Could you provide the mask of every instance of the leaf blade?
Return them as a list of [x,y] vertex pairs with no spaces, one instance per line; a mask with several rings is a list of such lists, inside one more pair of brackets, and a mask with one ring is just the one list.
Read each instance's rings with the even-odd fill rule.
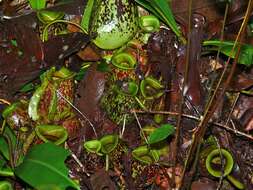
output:
[[[9,150],[10,147],[9,146],[6,138],[8,138],[9,138],[9,139],[12,144],[12,148],[13,150],[15,143],[16,145],[16,137],[11,129],[7,126],[6,126],[3,133],[0,137],[0,154],[2,154],[5,158],[5,159],[9,160],[10,159]],[[6,137],[5,139],[4,136]]]
[[[238,44],[235,46],[235,42],[229,41],[211,40],[206,40],[208,41],[204,41],[203,44],[205,46],[215,46],[219,48],[220,52],[227,56],[230,56],[231,58],[235,58],[236,53],[238,50]],[[240,54],[239,57],[238,61],[239,63],[244,65],[249,66],[253,64],[253,46],[252,46],[248,44],[241,44]],[[236,47],[232,53],[232,50],[234,46]]]
[[164,125],[160,125],[162,126],[156,129],[156,130],[151,133],[148,139],[149,144],[153,144],[161,141],[165,139],[169,136],[173,134],[175,131],[175,129],[173,125],[167,124],[162,124]]
[[179,38],[184,44],[186,43],[186,39],[182,36],[182,32],[181,31],[178,27],[171,9],[170,6],[167,1],[163,0],[149,0],[151,1],[143,0],[135,0],[138,4],[145,8],[156,16],[167,25],[172,29],[172,30]]
[[15,174],[27,183],[33,187],[39,190],[49,184],[59,188],[59,189],[63,190],[68,187],[72,187],[76,189],[80,189],[68,176],[68,170],[63,161],[68,157],[70,153],[66,150],[62,148],[51,143],[45,143],[43,144],[34,146],[28,153],[24,159],[23,163],[22,163],[14,170]]
[[42,9],[46,7],[46,0],[29,0],[29,3],[32,9],[37,10]]

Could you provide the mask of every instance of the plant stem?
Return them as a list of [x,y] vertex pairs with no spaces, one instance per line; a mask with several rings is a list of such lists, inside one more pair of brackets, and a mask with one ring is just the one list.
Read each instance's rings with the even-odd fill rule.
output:
[[[226,125],[225,125],[217,122],[213,122],[209,124],[213,124],[215,126],[222,128],[226,130],[234,133],[234,134],[242,136],[249,139],[253,141],[253,136],[247,134],[237,130],[234,127],[233,129]],[[176,112],[164,111],[155,111],[151,110],[147,111],[139,110],[132,110],[131,113],[136,112],[134,113],[143,114],[161,114],[174,116],[178,116],[180,114]],[[182,116],[188,118],[188,119],[192,119],[196,121],[200,121],[201,119],[201,118],[194,116],[186,114],[182,114]]]
[[11,168],[14,169],[15,166],[13,152],[13,144],[11,140],[11,139],[8,134],[4,134],[3,137],[7,142],[9,151],[9,159]]
[[207,125],[212,116],[219,104],[219,103],[227,89],[235,71],[240,52],[242,35],[244,33],[247,26],[247,23],[249,19],[251,11],[253,7],[253,3],[252,0],[250,0],[248,3],[247,11],[246,12],[245,17],[241,26],[240,31],[239,31],[233,48],[232,51],[233,53],[235,50],[235,48],[238,44],[238,50],[235,57],[234,61],[232,65],[232,68],[224,84],[223,88],[219,94],[218,90],[223,80],[228,67],[229,62],[231,58],[232,57],[229,57],[225,65],[225,67],[219,81],[214,93],[211,99],[199,124],[198,125],[197,129],[194,134],[194,138],[191,146],[189,152],[184,169],[182,178],[181,183],[183,183],[186,170],[188,169],[189,165],[191,162],[194,154],[198,145],[199,144],[200,144],[203,137],[207,129]]
[[[227,18],[229,5],[227,2],[225,11],[224,16],[224,17],[222,25],[220,40],[222,43],[224,40],[224,33],[225,25]],[[220,54],[221,46],[219,46],[218,49],[217,53],[216,57],[216,61],[214,67],[215,69],[218,63]],[[212,96],[211,97],[212,91],[213,90],[210,90],[208,95],[208,99],[210,103],[211,100]],[[211,83],[211,87],[213,87],[215,80],[216,79],[212,79]],[[210,48],[211,52],[213,50],[211,49],[216,49],[218,48]],[[209,105],[209,103],[208,104],[207,102],[207,108]],[[215,71],[216,73],[216,70]]]
[[105,170],[108,171],[109,171],[109,155],[108,154],[104,155],[106,156],[106,163]]
[[4,99],[0,98],[0,104],[5,104],[9,105],[12,104],[8,101]]
[[[177,118],[176,128],[175,143],[175,148],[171,151],[173,151],[172,156],[173,154],[173,163],[172,180],[175,186],[175,167],[177,163],[177,157],[179,142],[180,138],[181,124],[182,116],[183,112],[184,98],[185,93],[184,95],[186,85],[188,81],[188,76],[190,60],[190,54],[191,40],[191,36],[192,18],[192,0],[189,0],[188,7],[188,36],[186,57],[186,61],[184,71],[183,85],[182,87],[181,94],[179,102],[180,103],[179,110],[179,114]],[[181,187],[181,184],[178,186]]]
[[147,145],[149,146],[149,144],[145,134],[139,120],[135,111],[131,112],[134,114],[136,120],[140,130],[141,134],[142,134]]
[[57,94],[65,101],[74,109],[86,120],[84,121],[87,121],[92,128],[93,131],[97,139],[98,136],[95,128],[93,124],[88,118],[87,116],[86,116],[75,106],[66,98],[57,90],[56,89]]

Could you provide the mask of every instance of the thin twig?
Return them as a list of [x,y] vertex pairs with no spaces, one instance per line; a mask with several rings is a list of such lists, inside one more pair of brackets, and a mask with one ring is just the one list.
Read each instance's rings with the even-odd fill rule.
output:
[[84,166],[80,160],[78,158],[73,152],[70,148],[68,144],[66,142],[66,148],[70,151],[71,155],[71,156],[77,164],[78,164],[82,171],[83,172],[89,177],[90,177],[90,174],[89,173],[85,171],[85,167]]
[[[189,69],[190,61],[191,41],[191,37],[192,19],[192,0],[189,0],[188,9],[188,29],[187,44],[186,57],[186,61],[184,69],[184,75],[181,93],[179,103],[179,113],[177,119],[176,127],[175,142],[175,146],[172,151],[173,158],[172,162],[173,166],[176,166],[177,164],[177,156],[180,137],[181,125],[182,116],[183,112],[183,106],[185,102],[184,96],[185,98],[186,87],[188,80]],[[173,187],[176,183],[175,182],[175,167],[173,167],[172,170],[172,175]]]
[[9,105],[12,104],[8,101],[4,99],[0,98],[0,104],[5,104]]
[[[227,130],[228,131],[233,132],[234,134],[242,136],[251,140],[253,140],[253,136],[247,134],[237,130],[235,128],[231,128],[227,125],[222,124],[217,122],[210,122],[210,124],[214,124],[213,125]],[[174,116],[178,116],[180,114],[176,112],[164,111],[155,111],[151,110],[147,111],[139,110],[134,110],[130,111],[133,113],[144,114],[161,114]],[[188,114],[182,114],[182,116],[188,118],[188,119],[192,119],[196,121],[200,121],[202,119]]]
[[[220,37],[220,41],[223,42],[224,40],[224,34],[225,26],[227,19],[228,11],[229,7],[229,3],[226,4],[225,14],[224,12],[224,17],[222,25],[221,33]],[[214,67],[215,69],[219,61],[220,52],[221,50],[221,45],[218,49],[218,51],[216,57],[216,61]],[[209,102],[206,105],[208,109],[209,104],[212,100],[212,90],[210,90],[210,92],[208,94],[208,98]],[[215,78],[214,77],[211,81],[211,88],[212,88],[215,82]],[[215,70],[215,73],[217,73],[217,70]],[[214,90],[216,90],[215,88]],[[215,94],[215,91],[214,92]]]
[[232,107],[229,114],[225,123],[225,125],[228,125],[228,123],[231,119],[232,114],[237,103],[240,96],[240,92],[239,91],[236,95],[236,97],[232,105]]
[[225,73],[227,72],[229,63],[231,58],[231,56],[230,55],[225,65],[223,72],[215,89],[215,91],[209,102],[202,119],[199,123],[195,132],[193,136],[193,141],[189,150],[185,164],[184,170],[182,176],[182,183],[184,183],[184,180],[185,174],[193,158],[194,160],[195,158],[193,155],[196,151],[197,148],[201,142],[202,139],[207,129],[207,125],[212,117],[220,102],[220,99],[222,99],[226,91],[235,72],[240,53],[242,36],[246,29],[247,23],[248,22],[253,5],[252,0],[249,0],[249,1],[246,13],[243,22],[239,31],[233,47],[231,53],[232,51],[231,55],[234,53],[236,48],[237,48],[236,54],[230,71],[227,78],[226,78],[222,89],[219,91],[221,84],[224,79]]
[[221,162],[221,175],[219,179],[219,183],[217,188],[216,189],[216,190],[220,190],[221,186],[222,188],[222,184],[224,177],[224,163],[223,159],[224,161],[223,155],[221,151],[221,147],[217,138],[215,136],[214,138],[215,140],[218,148],[220,157],[221,159],[220,158]]
[[73,108],[87,121],[92,128],[96,137],[97,137],[97,134],[94,126],[90,120],[87,118],[89,117],[87,117],[74,105],[66,98],[57,90],[56,89],[57,94],[65,101]]
[[144,132],[141,125],[137,115],[135,111],[134,110],[130,113],[133,113],[137,122],[138,125],[142,134],[147,145],[149,144],[145,134],[144,133]]
[[123,119],[123,123],[122,130],[120,132],[120,136],[119,134],[120,138],[124,138],[123,137],[125,131],[126,121],[126,114],[125,114]]

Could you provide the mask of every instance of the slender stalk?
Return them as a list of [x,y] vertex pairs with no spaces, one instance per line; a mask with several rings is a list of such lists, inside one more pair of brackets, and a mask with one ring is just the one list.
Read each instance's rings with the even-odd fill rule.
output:
[[224,173],[225,161],[223,157],[223,155],[221,151],[221,147],[219,143],[217,138],[215,136],[214,140],[215,139],[219,152],[219,155],[221,159],[221,172],[222,174],[219,179],[219,183],[217,189],[215,190],[219,190],[221,189],[224,177]]
[[[195,156],[194,155],[194,159],[193,156],[192,157],[193,153],[191,147],[189,153],[187,157],[185,166],[184,168],[181,182],[180,187],[184,184],[184,181],[185,173],[188,168],[188,163],[190,163],[193,158],[194,160],[194,163],[197,163],[199,158],[198,150],[200,150],[201,143],[202,139],[200,139],[198,135],[193,135],[193,145],[196,139],[198,142],[195,148],[194,152],[195,152],[197,148],[197,152]],[[208,97],[212,97],[209,100],[208,104],[207,102],[207,108],[206,106],[205,111],[203,119],[205,118],[205,114],[208,114],[209,109],[213,102],[214,101],[215,93],[217,93],[225,73],[228,65],[228,61],[222,74],[223,76],[220,77],[220,80],[214,92],[213,96],[211,96],[212,91],[211,90],[208,96]],[[229,5],[227,2],[222,27],[220,40],[223,41],[224,35],[225,24],[226,22],[228,11]],[[219,47],[218,50],[216,58],[216,63],[217,65],[219,57],[221,48],[221,47]],[[194,174],[196,169],[196,164],[193,164],[192,170],[191,173]],[[191,183],[193,176],[194,175],[190,175],[188,179],[189,182]],[[187,184],[188,187],[186,188],[190,189],[190,184]],[[212,87],[214,83],[214,79],[212,82]],[[235,47],[236,46],[232,47],[235,48]],[[215,66],[216,69],[216,64]],[[201,121],[200,122],[201,124]]]
[[4,120],[1,127],[0,131],[0,135],[2,135],[4,131],[6,123],[6,120]]
[[8,101],[4,99],[0,98],[0,104],[5,104],[9,105],[12,104]]
[[[225,11],[224,16],[224,17],[222,25],[220,40],[222,43],[224,40],[224,31],[227,18],[229,5],[227,2]],[[216,68],[216,66],[217,66],[220,54],[221,46],[219,46],[216,57],[216,62],[214,68]],[[212,90],[210,90],[208,96],[209,102],[208,100],[207,107],[207,109],[210,105],[209,104],[212,100],[212,95],[211,97]],[[215,81],[214,78],[211,82],[211,87],[212,87]]]
[[[253,141],[253,136],[242,132],[237,130],[234,128],[232,128],[227,125],[222,124],[217,122],[213,122],[209,123],[214,125],[214,126],[222,128],[228,131],[232,132],[236,135],[239,135],[244,137]],[[178,116],[180,114],[176,112],[164,111],[155,111],[151,110],[147,111],[139,110],[133,110],[130,112],[134,113],[133,112],[140,114],[161,114],[174,116]],[[186,114],[182,114],[183,117],[197,121],[201,121],[201,118],[194,116]],[[233,127],[233,124],[232,125]]]
[[142,134],[147,145],[149,145],[148,141],[142,127],[139,120],[137,115],[135,111],[131,112],[134,114],[136,120],[140,130],[141,134]]
[[225,65],[225,67],[221,77],[220,78],[219,82],[211,99],[203,116],[203,117],[198,125],[197,129],[194,134],[194,138],[188,155],[183,173],[182,182],[183,184],[183,178],[184,180],[185,173],[188,168],[189,164],[190,164],[197,147],[199,143],[200,144],[203,137],[206,131],[207,127],[207,125],[212,116],[219,104],[219,100],[223,98],[223,96],[227,89],[235,71],[240,52],[242,35],[245,31],[250,15],[253,5],[252,0],[249,0],[249,1],[246,13],[243,22],[239,31],[233,48],[232,51],[233,52],[235,51],[235,47],[238,45],[238,50],[236,53],[236,55],[232,65],[231,71],[230,71],[228,76],[220,93],[218,91],[219,87],[220,89],[221,82],[224,78],[226,72],[228,68],[229,60],[230,62],[231,57],[229,57]]
[[[184,98],[184,94],[186,85],[188,80],[188,76],[190,60],[190,55],[191,37],[192,18],[192,0],[189,0],[188,9],[188,35],[187,44],[186,61],[184,71],[184,77],[182,89],[180,98],[179,102],[180,102],[179,110],[179,114],[177,118],[176,128],[175,143],[175,148],[173,151],[173,166],[176,166],[177,162],[178,149],[180,137],[181,125],[182,116],[183,112]],[[172,179],[175,185],[175,167],[173,167],[172,175]],[[179,188],[180,190],[180,187]]]
[[66,98],[57,90],[56,89],[57,94],[65,101],[73,108],[87,121],[92,128],[94,133],[97,138],[98,136],[96,130],[93,124],[88,118],[87,116],[86,116],[75,106]]
[[11,139],[8,134],[4,134],[3,137],[6,141],[8,145],[9,156],[10,164],[10,165],[13,170],[15,166],[13,154],[13,144],[11,140]]
[[73,152],[67,143],[65,143],[66,148],[70,151],[71,155],[71,156],[81,169],[89,178],[90,176],[90,174],[86,171],[84,166],[80,160],[78,158],[74,152],[73,154]]
[[105,156],[106,160],[106,164],[105,169],[107,171],[109,171],[109,155],[107,153]]

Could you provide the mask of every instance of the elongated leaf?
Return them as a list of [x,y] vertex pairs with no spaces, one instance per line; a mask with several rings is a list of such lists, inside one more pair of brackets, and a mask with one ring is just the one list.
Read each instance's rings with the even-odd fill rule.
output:
[[[1,154],[0,156],[0,178],[3,177],[8,177],[12,176],[13,178],[14,174],[11,168],[8,166],[7,161]],[[1,187],[0,189],[1,190]]]
[[174,18],[174,16],[169,5],[167,0],[151,0],[150,2],[152,6],[161,16],[164,20],[166,24],[170,26],[170,27],[175,33],[179,38],[181,35],[181,33]]
[[174,16],[172,12],[169,4],[167,0],[134,0],[143,7],[145,8],[156,16],[172,29],[172,30],[180,39],[184,44],[186,41],[182,35],[181,31],[180,30],[177,25],[176,20],[175,22]]
[[155,9],[151,6],[147,0],[135,0],[137,3],[149,11],[153,14],[158,18],[163,21],[164,21],[160,14],[157,13]]
[[[7,142],[7,139],[6,138],[10,138],[9,139],[12,144],[12,149],[13,149],[16,143],[16,138],[14,134],[11,129],[7,126],[6,126],[4,130],[3,135],[0,135],[0,154],[2,154],[5,158],[5,159],[9,160],[9,146]],[[6,137],[5,139],[4,136]]]
[[161,141],[167,138],[167,137],[175,132],[175,130],[173,126],[169,124],[162,124],[164,125],[160,125],[162,126],[156,129],[155,130],[155,131],[151,133],[148,139],[149,144],[153,144]]
[[[204,41],[203,44],[205,46],[213,46],[218,47],[214,49],[218,51],[219,47],[220,48],[220,52],[226,55],[227,56],[231,56],[231,58],[235,58],[236,53],[238,50],[238,46],[237,44],[233,52],[232,51],[233,47],[235,42],[227,41],[222,41],[224,42],[217,40],[212,40],[210,41]],[[239,63],[244,65],[249,66],[253,64],[253,46],[251,45],[246,44],[242,44],[238,61]]]
[[45,189],[49,185],[55,189],[64,190],[68,187],[71,187],[76,189],[80,189],[68,176],[68,169],[64,163],[65,159],[71,154],[66,150],[58,146],[51,143],[46,143],[44,144],[36,145],[30,150],[24,159],[23,163],[18,166],[14,171],[16,175],[30,185],[38,190]]
[[87,32],[89,29],[89,24],[92,11],[94,3],[95,0],[88,0],[88,1],[84,10],[83,16],[82,18],[81,25]]
[[46,0],[29,0],[29,3],[32,9],[37,10],[42,9],[46,7]]

